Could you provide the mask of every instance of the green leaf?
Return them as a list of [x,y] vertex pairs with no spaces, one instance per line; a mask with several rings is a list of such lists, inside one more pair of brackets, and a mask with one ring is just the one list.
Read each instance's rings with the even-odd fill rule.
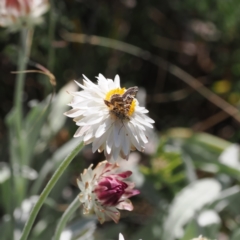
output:
[[62,233],[60,237],[60,239],[69,240],[75,240],[73,239],[83,240],[87,239],[88,240],[94,240],[94,232],[96,228],[96,222],[95,217],[93,218],[89,217],[87,218],[78,220],[71,223]]
[[191,222],[190,220],[190,223],[188,223],[187,227],[186,227],[184,235],[181,239],[182,240],[189,240],[193,238],[198,235],[199,235],[199,227],[195,219],[194,218]]
[[212,149],[214,149],[219,152],[222,151],[232,144],[231,143],[218,137],[214,136],[210,134],[204,133],[196,133],[192,130],[188,128],[173,128],[169,130],[168,130],[166,134],[167,136],[168,137],[172,139],[176,139],[180,140],[185,141],[188,139],[189,139],[200,144],[204,144],[204,145],[209,147]]
[[1,220],[0,225],[1,235],[1,239],[10,239],[9,236],[11,236],[14,231],[14,227],[11,222],[10,220],[10,216],[9,215],[5,215]]
[[12,206],[11,207],[12,201],[12,192],[8,190],[11,189],[11,184],[10,180],[11,176],[11,172],[9,167],[7,163],[1,162],[0,163],[0,197],[1,195],[0,202],[0,207],[5,210],[5,213],[10,213]]
[[154,215],[150,218],[148,218],[146,222],[148,224],[144,224],[139,230],[134,232],[133,236],[131,236],[131,239],[136,239],[136,240],[140,239],[147,240],[159,240],[162,232],[162,227],[159,227],[160,221],[161,223],[160,217],[161,219],[161,214],[157,213],[159,212],[157,210]]
[[231,237],[231,240],[239,240],[240,238],[240,229],[236,229],[233,233]]
[[198,233],[198,235],[200,234],[206,236],[211,239],[215,239],[217,236],[220,228],[221,222],[221,220],[219,216],[216,211],[212,210],[206,210],[202,212],[199,214],[198,219],[199,228],[201,228],[201,232]]
[[[32,156],[36,147],[36,144],[39,138],[40,133],[43,126],[46,120],[50,110],[49,106],[47,105],[48,103],[44,100],[43,102],[32,108],[26,117],[25,122],[25,127],[27,134],[27,138],[29,139],[28,144],[28,154],[29,162],[31,158],[32,160]],[[29,163],[30,162],[26,163],[29,164]]]
[[10,178],[10,175],[11,173],[7,163],[3,162],[0,162],[0,185],[2,184]]
[[185,179],[185,174],[183,168],[183,161],[181,157],[181,153],[178,152],[180,151],[175,151],[169,150],[169,145],[167,145],[165,141],[161,141],[159,145],[156,153],[150,162],[150,166],[145,166],[141,167],[142,172],[150,179],[151,179],[156,189],[160,189],[163,185],[166,185],[172,188],[173,192],[175,192],[179,191],[180,187],[183,183]]
[[80,138],[73,138],[66,143],[57,150],[56,150],[51,159],[48,159],[40,170],[39,175],[35,182],[33,184],[31,188],[31,195],[33,195],[38,194],[41,187],[41,186],[45,180],[46,177],[49,173],[54,172],[54,171],[61,163],[64,158],[80,143],[82,139]]
[[194,182],[183,189],[175,198],[169,210],[169,213],[166,219],[164,226],[164,230],[163,239],[174,240],[176,236],[177,238],[182,237],[184,232],[183,228],[185,224],[189,222],[189,221],[194,215],[198,211],[202,209],[204,205],[209,204],[216,200],[221,189],[220,183],[213,179],[203,179]]
[[48,117],[47,121],[41,130],[41,137],[46,140],[50,138],[54,135],[61,129],[65,122],[67,118],[64,114],[68,109],[68,105],[71,101],[72,97],[69,93],[77,90],[77,84],[76,84],[72,81],[71,81],[62,88],[54,98],[51,105],[51,110]]
[[219,162],[225,165],[235,169],[240,170],[240,164],[239,157],[240,149],[238,144],[232,144],[223,151],[219,157]]
[[237,185],[233,186],[224,190],[220,193],[218,198],[217,201],[212,204],[212,208],[215,208],[216,210],[216,211],[220,212],[224,210],[235,216],[239,214],[240,214],[239,204],[240,194],[240,187]]

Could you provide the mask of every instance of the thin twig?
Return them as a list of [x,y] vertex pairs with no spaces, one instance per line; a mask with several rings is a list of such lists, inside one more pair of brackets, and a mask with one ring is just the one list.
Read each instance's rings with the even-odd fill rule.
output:
[[[33,70],[15,71],[10,72],[13,74],[31,73],[40,73],[45,75],[49,77],[49,82],[52,87],[52,91],[51,98],[50,96],[49,102],[43,111],[42,110],[41,116],[45,113],[50,106],[52,102],[53,98],[55,94],[56,89],[55,89],[57,84],[55,76],[46,68],[43,66],[37,63],[35,63],[34,66],[41,70]],[[29,133],[34,130],[35,126],[36,124],[37,126],[37,120],[34,125],[29,129],[28,128],[28,133]],[[39,115],[38,121],[40,121],[41,117]]]
[[171,64],[171,66],[169,70],[172,74],[178,77],[186,83],[193,88],[199,93],[211,102],[227,113],[239,122],[240,122],[240,119],[239,110],[211,91],[207,88],[200,82],[195,78],[175,65]]
[[221,111],[217,113],[201,122],[199,122],[193,125],[192,128],[193,129],[197,131],[205,131],[218,123],[228,118],[229,117],[229,113],[228,115],[225,111]]
[[55,77],[51,72],[46,69],[44,70],[46,71],[36,70],[32,70],[18,71],[14,71],[10,72],[13,74],[24,73],[40,73],[48,76],[49,77],[49,81],[53,88],[56,86],[56,81]]
[[[50,71],[53,71],[54,67],[55,53],[55,49],[52,45],[52,43],[54,39],[56,24],[56,15],[55,11],[54,0],[50,0],[51,8],[50,7],[49,19],[49,23],[48,40],[49,44],[48,55],[48,62],[47,64]],[[48,87],[48,86],[49,85],[45,86]]]
[[194,42],[186,41],[182,41],[174,40],[160,36],[156,36],[153,41],[153,45],[159,48],[180,53],[183,53],[189,56],[193,56],[197,54],[197,44]]
[[168,93],[160,93],[149,96],[148,97],[148,101],[152,101],[156,103],[170,102],[175,101],[179,101],[184,99],[190,95],[194,90],[190,88],[184,88],[186,89],[182,89]]

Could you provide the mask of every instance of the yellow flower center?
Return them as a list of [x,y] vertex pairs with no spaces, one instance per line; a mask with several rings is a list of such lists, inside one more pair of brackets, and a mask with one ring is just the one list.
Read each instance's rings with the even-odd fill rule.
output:
[[127,90],[124,88],[115,88],[117,89],[113,89],[109,91],[106,95],[105,100],[110,101],[110,100],[112,96],[112,95],[117,94],[121,95]]
[[[126,92],[126,89],[124,88],[115,88],[117,89],[113,89],[108,92],[107,93],[105,97],[105,103],[108,107],[111,113],[115,115],[117,118],[124,119],[129,119],[130,116],[134,113],[136,105],[136,99],[127,98],[125,101],[123,98],[121,100],[122,95]],[[121,95],[117,97],[117,100],[115,97],[111,97],[116,94]]]
[[136,105],[136,99],[134,99],[131,104],[128,114],[130,116],[134,113]]

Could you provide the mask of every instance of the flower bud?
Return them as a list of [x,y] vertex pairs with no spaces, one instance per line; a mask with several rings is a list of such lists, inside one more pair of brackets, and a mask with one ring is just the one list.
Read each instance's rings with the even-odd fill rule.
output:
[[12,30],[18,30],[24,27],[30,27],[41,22],[42,20],[41,15],[45,13],[48,10],[49,6],[48,0],[1,0],[0,3],[0,26],[5,27],[9,27],[11,31]]
[[134,209],[131,202],[128,198],[129,198],[140,193],[138,190],[134,189],[134,183],[128,182],[124,179],[128,177],[133,173],[130,171],[120,173],[116,173],[117,168],[120,167],[116,163],[114,164],[109,163],[106,161],[102,161],[104,162],[99,163],[96,168],[92,171],[92,165],[81,174],[81,180],[77,181],[81,192],[79,196],[80,201],[83,203],[84,209],[84,214],[87,214],[94,210],[101,224],[105,221],[106,217],[112,218],[114,222],[118,222],[120,218],[120,212],[116,209],[122,209],[130,211]]

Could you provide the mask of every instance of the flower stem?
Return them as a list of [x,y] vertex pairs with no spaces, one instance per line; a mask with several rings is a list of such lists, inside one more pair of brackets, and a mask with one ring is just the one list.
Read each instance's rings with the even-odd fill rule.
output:
[[77,209],[80,205],[79,197],[78,194],[72,203],[71,203],[65,211],[58,223],[57,226],[53,239],[54,240],[59,240],[62,232],[66,225],[72,215]]
[[17,120],[16,118],[17,124],[17,128],[20,133],[22,126],[22,118],[23,114],[22,105],[22,99],[25,76],[26,75],[22,71],[26,70],[28,59],[30,53],[33,31],[32,29],[24,28],[23,28],[20,33],[20,43],[18,61],[18,68],[19,74],[17,74],[17,78],[15,90],[14,99],[14,104],[17,114]]
[[33,208],[31,212],[28,220],[26,223],[21,236],[20,240],[25,240],[27,239],[30,232],[35,219],[39,211],[45,200],[56,183],[73,159],[82,148],[83,147],[83,143],[81,142],[64,160],[55,172],[51,179],[50,179],[48,183],[41,194],[37,202]]
[[[14,123],[15,133],[18,141],[19,155],[18,162],[14,161],[13,152],[14,144],[10,143],[11,155],[11,162],[10,166],[11,172],[11,189],[12,187],[11,196],[11,224],[13,228],[15,225],[15,221],[13,212],[15,207],[19,205],[25,193],[24,184],[25,180],[14,175],[13,166],[17,164],[21,166],[24,165],[25,157],[25,148],[26,144],[24,143],[22,131],[23,128],[22,123],[23,118],[22,101],[23,92],[25,76],[23,72],[26,68],[30,52],[32,41],[33,33],[33,29],[23,28],[21,29],[19,36],[18,62],[17,70],[20,72],[16,77],[15,89],[14,96],[14,119],[15,119]],[[16,198],[18,190],[17,184],[22,185],[21,190],[21,195]],[[15,232],[11,231],[10,239],[13,239],[13,233]],[[12,139],[14,138],[9,138]]]
[[[51,6],[49,16],[49,26],[48,39],[49,43],[48,56],[48,68],[52,73],[53,71],[54,65],[54,61],[55,49],[52,45],[53,40],[54,40],[56,24],[56,15],[55,11],[54,0],[50,0]],[[49,87],[49,85],[46,86]]]

